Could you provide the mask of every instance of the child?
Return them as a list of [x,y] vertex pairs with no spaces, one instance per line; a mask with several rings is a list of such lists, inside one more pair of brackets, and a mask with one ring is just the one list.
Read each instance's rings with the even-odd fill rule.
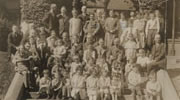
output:
[[149,76],[149,80],[146,85],[147,97],[146,95],[147,100],[162,100],[160,99],[161,91],[161,86],[159,82],[157,81],[156,74],[155,70],[151,70]]
[[53,99],[59,98],[60,93],[62,88],[63,82],[62,84],[62,80],[59,79],[62,79],[60,74],[59,73],[55,73],[54,78],[52,81],[52,87],[53,95]]
[[70,76],[68,72],[66,71],[64,71],[63,76],[63,83],[62,94],[62,98],[65,99],[66,97],[69,98],[71,97],[71,87]]
[[87,93],[89,100],[97,100],[98,87],[98,83],[97,70],[93,69],[91,70],[92,72],[92,74],[87,78],[86,83]]
[[72,76],[74,77],[70,78],[71,80],[71,84],[72,88],[71,95],[75,100],[80,100],[78,99],[82,100],[86,99],[86,78],[83,74],[83,68],[82,67],[78,67],[76,70],[76,73]]
[[71,66],[70,71],[70,78],[74,77],[73,76],[76,72],[76,70],[77,68],[82,66],[82,63],[80,61],[79,56],[74,56],[73,59],[73,61],[70,66]]
[[56,35],[55,31],[51,31],[51,36],[50,36],[46,39],[47,41],[47,45],[51,50],[52,52],[55,47],[55,41],[59,40],[58,39]]
[[94,58],[92,59],[96,59],[96,53],[95,49],[94,49],[92,44],[89,44],[88,47],[89,48],[84,51],[83,60],[83,61],[87,63],[89,59]]
[[125,44],[124,46],[125,50],[126,59],[129,60],[131,58],[136,58],[136,55],[137,45],[134,39],[132,34],[129,34],[128,39],[128,40]]
[[109,89],[111,84],[109,83],[111,82],[108,71],[104,70],[103,70],[101,75],[99,79],[99,84],[100,92],[101,100],[105,100],[109,99],[110,90]]
[[60,72],[60,66],[57,64],[53,66],[51,70],[51,73],[52,77],[55,77],[56,74]]
[[54,50],[54,56],[56,56],[60,58],[63,58],[66,53],[66,49],[64,45],[63,46],[63,41],[60,39],[56,41],[57,45],[56,49],[55,47]]
[[151,49],[153,45],[153,41],[155,37],[156,34],[159,34],[160,29],[160,25],[159,20],[155,17],[154,13],[150,13],[150,18],[147,23],[145,31],[146,32],[147,44],[148,49],[151,50]]
[[126,81],[128,81],[128,77],[129,73],[133,70],[133,67],[135,63],[135,58],[130,58],[125,67],[125,75]]
[[137,62],[136,63],[141,65],[143,73],[146,72],[147,72],[147,65],[151,62],[149,58],[149,57],[146,56],[145,51],[144,49],[139,49],[139,56],[137,58]]
[[140,65],[139,64],[135,64],[137,65],[134,65],[133,70],[129,73],[128,78],[128,82],[129,88],[130,88],[132,92],[133,100],[136,100],[137,97],[137,100],[142,100],[141,96],[142,94],[140,84],[141,86],[141,79],[142,81],[141,76],[139,69],[140,69]]
[[111,85],[110,86],[110,90],[112,98],[112,100],[119,100],[119,98],[120,98],[122,94],[121,93],[122,85],[121,78],[119,78],[119,75],[112,75]]
[[40,79],[39,84],[39,91],[40,97],[45,96],[46,96],[48,99],[50,95],[51,81],[51,80],[49,76],[49,70],[45,69],[43,72],[43,77]]

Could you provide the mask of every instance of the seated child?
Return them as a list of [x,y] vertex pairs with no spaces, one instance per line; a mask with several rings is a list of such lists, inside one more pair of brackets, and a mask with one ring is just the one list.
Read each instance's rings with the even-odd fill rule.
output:
[[146,85],[146,92],[147,90],[146,100],[162,100],[160,99],[161,97],[160,98],[161,93],[161,86],[159,82],[157,80],[156,76],[156,72],[153,70],[151,70],[149,76],[149,80]]
[[43,72],[43,77],[40,79],[39,84],[39,91],[40,97],[43,96],[44,97],[45,95],[48,99],[50,95],[51,81],[51,80],[49,76],[49,70],[45,69]]
[[80,100],[78,99],[82,100],[86,99],[87,95],[86,97],[86,78],[83,74],[83,68],[82,67],[78,67],[76,70],[76,73],[72,76],[73,77],[69,79],[71,79],[71,84],[72,88],[71,95],[75,100]]
[[122,94],[121,95],[122,86],[121,77],[120,79],[119,75],[114,75],[116,74],[112,75],[112,78],[110,87],[110,91],[112,98],[112,100],[119,100],[119,98],[120,98]]
[[63,85],[62,80],[62,78],[60,74],[59,73],[55,73],[54,78],[52,81],[52,87],[53,95],[53,99],[60,98],[59,95],[60,97],[61,90]]
[[63,41],[60,39],[56,41],[57,46],[56,47],[55,49],[54,47],[54,54],[53,52],[54,56],[58,57],[62,59],[66,53],[67,52],[65,46],[63,45]]
[[127,63],[125,67],[125,75],[126,81],[128,81],[128,77],[129,73],[133,70],[133,67],[135,63],[135,58],[130,58]]
[[99,84],[100,92],[101,100],[105,100],[109,99],[110,90],[109,89],[111,84],[109,83],[111,82],[108,71],[107,70],[103,70],[101,75],[99,79]]
[[140,65],[139,64],[135,64],[132,71],[129,73],[128,77],[128,81],[129,89],[131,89],[132,93],[133,99],[136,100],[137,97],[137,100],[142,100],[141,96],[142,98],[141,94],[142,96],[141,87],[141,79],[142,81],[141,75],[139,69],[140,69]]
[[87,78],[86,83],[87,93],[89,100],[97,100],[98,86],[98,80],[97,73],[96,69],[93,69],[91,70],[92,74]]
[[63,74],[63,84],[62,93],[62,97],[63,99],[68,98],[72,97],[71,96],[71,87],[70,76],[68,72],[66,71],[64,71]]
[[73,59],[74,60],[71,64],[70,67],[71,65],[70,72],[70,78],[72,78],[72,76],[76,73],[76,69],[81,66],[82,66],[82,63],[80,61],[79,56],[74,56]]
[[146,56],[145,51],[144,49],[139,49],[139,56],[137,58],[137,62],[136,63],[141,65],[142,68],[141,68],[144,74],[144,71],[146,74],[147,70],[147,66],[150,62],[150,61],[149,57]]

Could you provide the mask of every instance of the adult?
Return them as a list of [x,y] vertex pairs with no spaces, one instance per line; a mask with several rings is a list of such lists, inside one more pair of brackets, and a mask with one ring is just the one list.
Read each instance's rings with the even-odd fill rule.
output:
[[106,29],[105,38],[105,43],[107,47],[107,48],[111,48],[112,46],[113,40],[116,39],[114,38],[118,36],[117,32],[118,34],[117,30],[118,32],[118,21],[116,17],[115,19],[114,11],[112,10],[110,10],[109,15],[110,17],[106,19],[105,24],[105,31]]
[[85,33],[85,37],[84,37],[85,39],[87,35],[91,35],[93,39],[94,37],[97,41],[100,37],[98,37],[98,34],[97,34],[100,28],[100,23],[99,25],[98,21],[95,20],[94,15],[95,14],[90,14],[90,20],[86,22],[83,29]]
[[58,15],[59,19],[59,37],[62,37],[62,34],[65,32],[69,32],[69,18],[67,14],[67,10],[65,6],[64,6],[62,7],[61,8],[61,13],[62,14]]
[[22,37],[22,33],[21,35],[20,33],[17,26],[15,25],[12,26],[12,31],[8,36],[8,50],[9,56],[10,58],[13,54],[14,56],[16,52],[21,43],[23,35]]
[[50,9],[50,10],[45,16],[43,19],[43,21],[46,25],[47,26],[49,31],[54,30],[56,33],[57,35],[59,26],[57,15],[57,11],[56,13],[57,8],[56,4],[51,4]]
[[155,38],[154,41],[155,39],[155,44],[153,45],[151,53],[153,61],[149,66],[148,68],[149,70],[153,67],[157,66],[161,68],[165,69],[166,63],[166,57],[165,59],[166,53],[166,47],[164,43],[161,43],[161,38],[159,34],[157,34],[156,36],[155,34]]

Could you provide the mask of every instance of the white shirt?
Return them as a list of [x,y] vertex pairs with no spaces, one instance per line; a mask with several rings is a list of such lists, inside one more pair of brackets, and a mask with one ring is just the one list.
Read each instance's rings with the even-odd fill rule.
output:
[[150,59],[147,57],[139,57],[138,56],[137,61],[136,63],[141,65],[142,67],[146,67],[146,65],[150,63]]

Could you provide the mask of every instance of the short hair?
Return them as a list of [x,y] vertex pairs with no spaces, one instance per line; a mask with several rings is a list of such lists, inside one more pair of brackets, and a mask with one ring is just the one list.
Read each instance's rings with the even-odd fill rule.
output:
[[49,70],[48,69],[44,69],[43,72],[43,74],[49,74]]

